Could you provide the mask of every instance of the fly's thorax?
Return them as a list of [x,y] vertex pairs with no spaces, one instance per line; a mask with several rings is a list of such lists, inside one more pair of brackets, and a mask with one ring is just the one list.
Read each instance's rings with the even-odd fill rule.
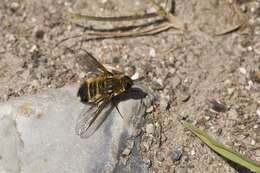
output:
[[132,87],[133,83],[132,79],[129,77],[125,75],[119,74],[117,75],[115,75],[110,77],[105,80],[105,85],[107,90],[114,93],[114,95],[116,95],[128,90]]
[[104,82],[104,87],[106,92],[111,93],[115,93],[115,94],[119,92],[121,89],[122,88],[121,85],[119,76],[115,75],[114,76],[110,76],[105,79]]

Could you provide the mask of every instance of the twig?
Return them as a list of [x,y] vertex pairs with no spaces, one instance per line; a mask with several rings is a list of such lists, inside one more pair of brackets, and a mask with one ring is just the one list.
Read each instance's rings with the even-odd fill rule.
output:
[[69,38],[65,38],[55,45],[57,46],[67,40],[84,36],[91,36],[86,40],[101,39],[111,38],[128,37],[133,37],[151,35],[157,34],[172,28],[183,30],[184,28],[184,24],[175,16],[165,10],[159,5],[152,0],[145,0],[153,4],[154,8],[156,8],[156,13],[151,13],[143,15],[128,16],[114,17],[99,17],[93,16],[83,15],[79,13],[70,12],[66,12],[65,14],[79,19],[82,19],[107,22],[118,22],[136,20],[146,19],[149,18],[162,17],[169,21],[170,22],[164,25],[159,25],[154,28],[148,28],[148,26],[142,28],[138,30],[127,31],[121,32],[115,31],[117,29],[112,29],[113,31],[95,31],[94,33],[92,28],[92,32],[85,32],[81,34],[76,35]]
[[[238,17],[240,21],[238,24],[236,24],[233,26],[218,33],[213,34],[216,36],[220,36],[232,33],[233,32],[237,31],[242,28],[246,26],[247,21],[245,16],[243,15],[242,15],[241,11],[236,4],[232,6],[229,7],[233,9],[234,15],[236,14]],[[232,17],[233,18],[234,18],[233,14]]]
[[151,3],[154,7],[156,9],[156,13],[160,16],[164,17],[171,23],[173,27],[177,29],[184,30],[184,23],[175,16],[169,12],[168,12],[165,10],[158,4],[153,0],[146,0],[146,1]]
[[78,19],[82,19],[94,21],[112,22],[120,22],[124,21],[139,20],[151,18],[153,18],[158,16],[157,13],[150,13],[142,15],[126,16],[110,17],[101,17],[93,16],[83,15],[79,13],[71,12],[65,12],[65,15],[73,17]]
[[165,31],[166,31],[173,27],[172,26],[168,24],[164,24],[166,25],[155,26],[157,27],[150,29],[152,28],[147,28],[140,30],[136,31],[124,32],[119,33],[121,32],[93,32],[83,33],[79,35],[78,36],[78,37],[85,36],[94,36],[83,40],[88,41],[98,39],[105,39],[114,38],[131,37],[136,37],[152,35],[158,34]]

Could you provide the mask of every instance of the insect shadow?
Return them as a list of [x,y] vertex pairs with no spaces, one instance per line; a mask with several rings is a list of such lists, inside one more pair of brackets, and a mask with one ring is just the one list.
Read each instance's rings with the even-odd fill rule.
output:
[[113,97],[112,100],[115,104],[116,105],[121,102],[127,100],[131,99],[138,100],[146,97],[147,95],[148,94],[141,89],[136,87],[132,87],[131,89],[122,93],[118,95]]

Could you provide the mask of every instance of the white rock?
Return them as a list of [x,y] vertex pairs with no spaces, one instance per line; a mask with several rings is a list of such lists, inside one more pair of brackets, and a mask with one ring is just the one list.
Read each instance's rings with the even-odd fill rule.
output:
[[[116,170],[123,173],[126,168],[118,164],[118,153],[126,141],[132,134],[134,130],[133,122],[138,122],[145,113],[143,102],[141,98],[137,100],[136,96],[131,99],[129,94],[120,98],[126,98],[117,105],[123,117],[121,117],[116,109],[113,109],[95,133],[88,138],[83,139],[75,134],[75,127],[77,120],[79,114],[90,106],[80,103],[76,95],[78,86],[70,86],[56,90],[48,90],[44,93],[11,100],[5,103],[0,103],[0,173],[24,173],[31,172],[35,173],[58,172],[66,173],[77,172],[83,173],[102,172],[112,172]],[[131,168],[129,172],[147,172],[147,167],[141,162],[138,154],[130,158],[127,167]]]

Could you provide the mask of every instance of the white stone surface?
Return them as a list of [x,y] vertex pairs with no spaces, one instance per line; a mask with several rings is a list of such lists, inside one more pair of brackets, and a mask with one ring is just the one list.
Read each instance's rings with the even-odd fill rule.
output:
[[5,103],[0,103],[0,173],[90,173],[95,172],[99,173],[104,172],[147,172],[146,168],[140,160],[138,156],[138,151],[134,152],[128,163],[132,166],[124,166],[119,164],[118,160],[121,153],[124,149],[124,144],[131,136],[133,129],[133,125],[140,121],[145,111],[144,101],[147,101],[147,97],[143,99],[137,91],[132,94],[125,94],[121,99],[118,106],[123,118],[119,115],[116,109],[113,109],[97,131],[90,137],[86,139],[79,138],[75,133],[76,120],[80,113],[89,106],[81,103],[76,96],[78,86],[69,86],[55,90],[49,90],[32,96],[28,96],[11,100]]

